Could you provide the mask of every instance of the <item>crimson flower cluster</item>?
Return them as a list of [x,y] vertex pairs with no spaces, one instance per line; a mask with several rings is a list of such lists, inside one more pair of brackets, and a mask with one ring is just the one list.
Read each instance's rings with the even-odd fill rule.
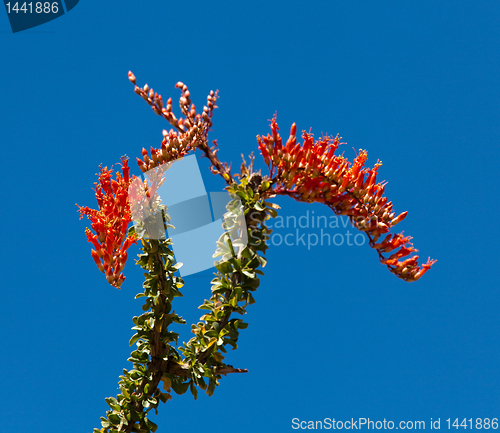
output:
[[[347,215],[355,227],[368,235],[370,246],[376,250],[382,263],[386,265],[397,277],[409,282],[418,280],[437,261],[429,259],[424,265],[418,266],[418,256],[402,259],[417,251],[410,242],[411,237],[404,237],[403,233],[397,234],[388,234],[391,228],[406,218],[407,211],[396,216],[391,202],[383,196],[386,183],[376,182],[378,170],[382,163],[377,162],[373,168],[366,168],[367,152],[361,149],[352,163],[342,156],[334,154],[340,143],[338,134],[335,138],[327,136],[315,141],[312,134],[302,131],[303,144],[297,143],[295,122],[291,127],[290,135],[287,142],[283,144],[275,116],[271,122],[272,135],[263,137],[257,136],[259,148],[268,167],[273,185],[272,194],[287,195],[301,202],[319,202],[328,206],[338,215]],[[380,237],[385,234],[385,238],[377,243]],[[392,253],[387,258],[383,253]]]
[[95,234],[87,227],[86,232],[88,241],[92,243],[94,247],[91,252],[93,258],[97,266],[106,276],[107,282],[119,289],[125,278],[123,271],[127,258],[127,250],[131,244],[137,242],[135,236],[127,236],[128,225],[131,221],[131,214],[128,196],[128,188],[130,183],[128,159],[124,157],[121,164],[122,174],[116,171],[116,179],[113,179],[113,170],[100,167],[99,180],[96,184],[95,193],[99,210],[79,206],[80,218],[87,216],[91,222],[91,226]]
[[142,151],[143,159],[136,158],[140,169],[144,173],[162,164],[176,160],[186,155],[199,145],[204,147],[208,132],[212,125],[211,119],[217,98],[217,92],[211,91],[207,98],[207,106],[204,106],[202,114],[197,113],[195,105],[191,102],[189,89],[183,82],[178,82],[175,87],[181,89],[182,94],[179,100],[180,110],[185,117],[177,118],[172,110],[172,98],[168,99],[166,104],[162,103],[164,98],[146,84],[142,87],[136,86],[136,78],[133,73],[129,72],[128,76],[134,87],[134,91],[144,99],[156,114],[166,119],[174,127],[169,131],[163,130],[163,140],[159,149],[151,147],[149,154],[144,147]]

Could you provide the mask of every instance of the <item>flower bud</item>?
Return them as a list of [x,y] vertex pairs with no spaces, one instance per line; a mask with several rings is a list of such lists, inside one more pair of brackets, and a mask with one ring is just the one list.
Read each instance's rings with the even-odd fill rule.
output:
[[143,161],[137,157],[136,160],[137,160],[137,164],[138,164],[141,171],[143,172],[147,171],[147,168]]
[[407,211],[406,211],[402,213],[397,217],[392,220],[390,224],[393,226],[397,224],[403,220],[404,219],[405,219],[408,213]]
[[153,154],[152,152],[152,158],[155,164],[158,164],[159,160],[159,157],[157,152],[156,150]]
[[104,268],[101,261],[99,256],[97,252],[96,251],[92,249],[91,252],[92,257],[94,260],[98,268],[101,272],[104,272]]

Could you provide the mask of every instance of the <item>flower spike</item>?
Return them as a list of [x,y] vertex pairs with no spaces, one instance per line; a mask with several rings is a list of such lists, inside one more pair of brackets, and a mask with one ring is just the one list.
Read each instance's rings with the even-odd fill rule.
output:
[[[325,136],[315,141],[312,134],[302,131],[303,145],[296,144],[296,123],[292,124],[289,137],[284,147],[275,115],[271,121],[272,134],[264,137],[257,136],[258,147],[270,172],[269,178],[274,187],[268,190],[267,194],[287,195],[301,202],[320,202],[331,208],[338,215],[347,215],[354,227],[367,234],[370,246],[376,250],[382,263],[388,266],[389,270],[404,281],[416,281],[437,261],[429,259],[426,264],[418,267],[418,255],[401,262],[398,259],[417,251],[409,241],[411,237],[405,237],[401,234],[387,235],[382,242],[377,243],[381,235],[388,233],[390,229],[407,217],[406,211],[396,217],[392,205],[383,195],[386,183],[377,183],[378,168],[382,165],[378,160],[372,169],[365,167],[367,152],[361,149],[352,163],[341,155],[335,155],[335,151],[341,143],[338,135],[334,137]],[[400,249],[387,258],[382,255],[397,249]]]
[[95,234],[87,227],[86,232],[88,241],[92,243],[95,249],[91,251],[92,257],[100,271],[105,273],[107,281],[118,289],[125,279],[122,272],[127,256],[126,250],[137,241],[135,236],[127,236],[127,228],[131,220],[131,212],[128,200],[128,188],[131,181],[129,174],[128,158],[123,157],[121,165],[122,173],[116,172],[116,179],[111,178],[114,170],[100,167],[99,181],[96,185],[95,193],[98,203],[99,210],[79,206],[80,218],[87,216],[91,222],[91,226]]

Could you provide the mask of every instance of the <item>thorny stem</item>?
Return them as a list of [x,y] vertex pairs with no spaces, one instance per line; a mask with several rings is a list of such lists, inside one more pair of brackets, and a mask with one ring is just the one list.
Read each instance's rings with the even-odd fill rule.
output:
[[228,185],[232,184],[234,181],[230,172],[232,168],[226,164],[228,163],[222,163],[215,154],[218,152],[216,140],[213,141],[214,147],[210,148],[205,137],[203,137],[198,143],[197,147],[202,151],[209,160],[212,165],[211,169],[212,173],[221,175],[224,179]]
[[[170,374],[181,377],[185,377],[189,375],[189,368],[169,359],[169,346],[160,340],[161,332],[157,330],[153,327],[151,331],[152,335],[150,356],[151,360],[147,365],[147,372],[152,374],[152,379],[148,381],[148,373],[139,386],[134,393],[134,395],[143,397],[136,401],[133,408],[136,412],[140,412],[144,410],[141,402],[148,399],[153,396],[158,388],[162,377],[164,373]],[[161,263],[161,269],[159,275],[158,288],[163,305],[167,305],[167,300],[164,294],[166,289],[167,277],[165,270],[162,255],[158,251],[154,256],[156,262]],[[249,370],[235,368],[230,365],[226,365],[215,369],[215,373],[225,375],[229,373],[244,373]],[[197,361],[202,364],[205,364],[212,351],[211,349],[200,353],[197,357]],[[119,430],[127,433],[131,433],[135,426],[135,422],[131,422],[126,426],[122,426]],[[228,310],[223,319],[219,322],[222,327],[226,326],[229,321],[232,311]],[[148,383],[149,387],[148,393],[144,395],[144,389]],[[227,299],[230,295],[230,289],[226,293]],[[143,427],[143,421],[140,426]],[[238,273],[236,271],[233,275]]]

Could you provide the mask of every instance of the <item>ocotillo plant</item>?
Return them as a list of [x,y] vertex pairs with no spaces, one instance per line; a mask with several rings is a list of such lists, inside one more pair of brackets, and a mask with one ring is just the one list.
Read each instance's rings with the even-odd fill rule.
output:
[[310,133],[302,132],[302,143],[297,141],[297,125],[292,123],[288,139],[283,143],[275,116],[271,121],[271,134],[257,137],[258,147],[270,172],[253,171],[254,157],[248,165],[244,157],[239,174],[232,174],[230,166],[217,158],[217,143],[207,144],[218,93],[211,91],[202,112],[198,114],[186,85],[180,82],[175,85],[182,91],[179,103],[182,115],[177,119],[172,110],[172,98],[164,103],[162,97],[146,84],[142,87],[137,86],[135,76],[129,71],[129,79],[134,85],[135,92],[145,100],[156,114],[164,118],[172,127],[164,132],[160,148],[142,149],[142,158],[137,158],[138,166],[144,174],[198,150],[209,159],[212,173],[222,176],[227,185],[225,189],[242,203],[248,243],[237,251],[235,239],[214,243],[214,257],[222,257],[215,264],[217,271],[211,283],[211,297],[198,308],[206,311],[198,323],[192,325],[193,338],[179,346],[177,334],[168,328],[173,323],[186,323],[172,308],[175,297],[182,296],[180,290],[184,283],[177,271],[182,264],[175,262],[171,239],[144,236],[144,230],[138,233],[140,225],[130,223],[148,206],[162,215],[163,230],[170,227],[168,211],[154,198],[164,179],[161,169],[151,183],[129,174],[128,158],[122,157],[121,172],[101,167],[95,192],[99,208],[79,207],[81,218],[85,215],[91,220],[91,228],[86,230],[87,239],[93,246],[91,253],[97,266],[112,286],[120,289],[125,279],[123,271],[127,258],[127,248],[140,241],[142,253],[136,263],[146,271],[142,291],[135,298],[144,297],[143,314],[133,318],[135,334],[129,342],[137,347],[131,354],[132,369],[124,370],[119,382],[119,395],[105,399],[110,407],[102,421],[102,428],[93,432],[153,432],[158,428],[148,417],[149,412],[172,398],[172,391],[180,395],[189,389],[196,400],[198,388],[212,396],[223,374],[248,372],[224,363],[228,345],[236,349],[240,329],[245,329],[248,325],[233,314],[245,314],[248,306],[255,302],[252,293],[258,288],[262,271],[257,268],[266,266],[265,253],[270,232],[265,221],[277,217],[278,206],[268,200],[278,195],[286,195],[305,203],[318,202],[327,206],[337,215],[346,215],[354,227],[365,233],[380,262],[399,278],[409,282],[418,280],[436,261],[430,259],[419,267],[418,256],[406,257],[417,251],[410,242],[410,237],[389,231],[406,217],[407,211],[396,216],[392,203],[384,195],[385,184],[376,181],[380,163],[371,168],[366,167],[367,153],[361,149],[352,162],[335,153],[340,144],[340,137],[323,136],[316,141]]

